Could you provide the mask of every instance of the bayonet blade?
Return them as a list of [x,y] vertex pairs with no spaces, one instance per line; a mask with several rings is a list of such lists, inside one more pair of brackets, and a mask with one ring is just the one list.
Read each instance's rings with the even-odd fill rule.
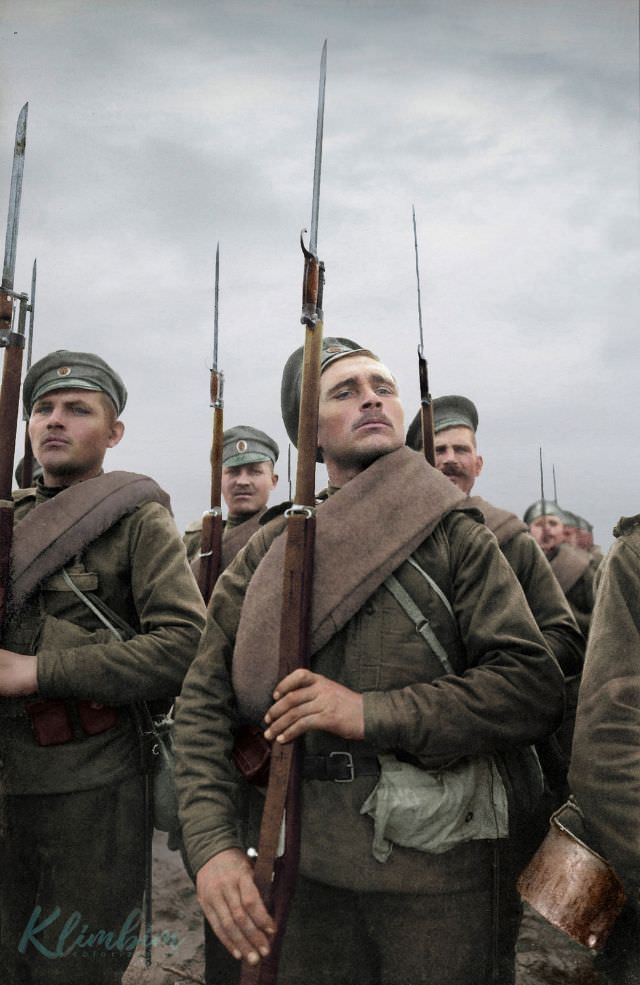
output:
[[7,226],[2,281],[2,289],[9,291],[13,290],[16,259],[18,230],[24,165],[28,108],[28,103],[25,103],[19,115],[17,123],[8,212]]
[[539,457],[540,479],[541,500],[543,504],[543,510],[545,498],[544,491],[544,481],[543,462],[543,458],[542,445],[539,448]]
[[213,359],[213,364],[212,368],[215,373],[218,368],[218,310],[219,288],[219,241],[216,249],[215,272],[214,303],[214,336]]
[[414,244],[417,290],[418,315],[419,319],[419,333],[420,337],[419,352],[421,358],[424,352],[423,329],[421,302],[421,293],[419,268],[418,247],[416,221],[415,210],[415,206],[412,204],[412,213],[414,237]]
[[312,207],[309,246],[309,251],[317,258],[317,245],[320,187],[322,159],[323,127],[324,117],[327,47],[327,42],[325,39],[321,55],[316,134]]

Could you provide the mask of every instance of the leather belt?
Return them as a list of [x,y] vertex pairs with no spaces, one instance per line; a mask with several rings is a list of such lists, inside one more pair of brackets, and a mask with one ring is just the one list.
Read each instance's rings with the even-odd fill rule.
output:
[[352,782],[357,776],[377,776],[381,770],[377,757],[364,755],[353,754],[348,751],[334,751],[324,755],[305,755],[303,761],[302,775],[304,779],[311,779],[338,782]]

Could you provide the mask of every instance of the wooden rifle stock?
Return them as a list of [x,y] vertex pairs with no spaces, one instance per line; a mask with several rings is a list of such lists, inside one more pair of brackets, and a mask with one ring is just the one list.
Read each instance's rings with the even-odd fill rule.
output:
[[211,481],[210,498],[211,508],[203,516],[199,562],[197,581],[205,604],[208,603],[221,569],[223,523],[221,505],[222,455],[223,445],[222,373],[215,369],[211,369],[210,394],[211,404],[214,409],[211,454]]
[[424,454],[427,461],[430,465],[435,466],[435,442],[434,425],[433,404],[429,390],[427,364],[426,360],[419,350],[419,374],[421,398],[420,411]]
[[2,381],[0,387],[0,634],[4,625],[8,600],[7,596],[10,574],[14,505],[11,497],[17,425],[19,412],[24,341],[24,333],[11,331],[14,296],[0,292],[0,327],[6,348],[3,361]]
[[[282,599],[278,681],[299,667],[309,666],[310,625],[315,528],[315,475],[322,340],[322,316],[321,309],[324,265],[305,250],[305,267],[303,297],[303,321],[306,325],[298,434],[298,457],[294,506],[286,514],[287,520]],[[304,740],[299,739],[292,743],[272,743],[270,770],[254,875],[257,887],[276,924],[276,933],[271,943],[271,954],[255,967],[243,962],[240,985],[276,985],[279,957],[289,904],[294,891],[298,868],[300,840],[300,760]],[[284,850],[279,856],[279,847],[284,827]]]

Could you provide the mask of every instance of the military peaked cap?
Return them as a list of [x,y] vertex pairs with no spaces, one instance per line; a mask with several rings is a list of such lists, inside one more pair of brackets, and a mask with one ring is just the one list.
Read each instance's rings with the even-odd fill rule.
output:
[[[458,395],[447,395],[433,399],[434,433],[455,427],[469,427],[475,434],[478,426],[478,413],[475,404],[468,398]],[[406,444],[414,450],[421,451],[423,447],[420,410],[410,424],[406,437]]]
[[269,435],[253,427],[241,425],[225,430],[223,436],[223,448],[222,461],[224,467],[232,467],[265,461],[269,461],[274,465],[279,455],[279,449],[277,444]]
[[[297,447],[303,360],[303,347],[299,347],[291,354],[284,367],[281,389],[281,411],[286,430],[292,444]],[[349,339],[338,337],[328,337],[323,339],[321,358],[321,372],[338,359],[348,356],[359,354],[367,356],[379,361],[378,357],[368,349]],[[323,461],[319,453],[316,460]]]
[[127,398],[127,390],[120,376],[98,355],[91,353],[63,350],[53,351],[32,365],[25,379],[23,387],[23,400],[26,411],[29,415],[35,402],[48,392],[61,389],[80,389],[104,392],[110,397],[119,416],[125,406]]

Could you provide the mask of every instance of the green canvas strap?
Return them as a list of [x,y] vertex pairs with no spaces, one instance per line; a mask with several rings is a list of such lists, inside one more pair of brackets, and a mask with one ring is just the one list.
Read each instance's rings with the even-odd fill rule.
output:
[[[423,614],[415,602],[395,577],[391,575],[385,580],[384,584],[408,616],[414,623],[416,630],[435,654],[447,674],[455,674],[454,669],[450,662],[445,649],[439,641],[429,621]],[[445,600],[449,612],[453,615],[453,611],[448,601],[443,595],[440,589],[436,585],[438,595]],[[436,584],[417,565],[415,565],[424,576],[432,587]]]

